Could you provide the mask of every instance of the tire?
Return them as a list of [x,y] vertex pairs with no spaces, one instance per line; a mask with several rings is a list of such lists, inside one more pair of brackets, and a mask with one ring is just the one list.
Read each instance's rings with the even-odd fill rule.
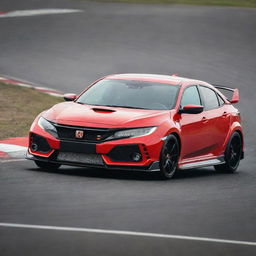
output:
[[177,169],[180,152],[180,147],[177,137],[172,134],[168,136],[168,137],[164,143],[161,151],[160,158],[160,177],[163,179],[169,179],[173,178]]
[[45,170],[56,170],[62,165],[60,164],[53,163],[47,162],[45,162],[36,160],[34,161],[35,163],[40,169]]
[[234,132],[231,136],[225,151],[225,156],[224,154],[225,160],[225,164],[217,165],[214,166],[215,170],[221,172],[232,173],[236,171],[239,165],[242,154],[242,140],[241,136],[238,132]]

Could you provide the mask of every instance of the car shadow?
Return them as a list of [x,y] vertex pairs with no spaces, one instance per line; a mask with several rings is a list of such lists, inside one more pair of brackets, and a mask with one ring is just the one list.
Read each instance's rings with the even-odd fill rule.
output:
[[224,172],[215,171],[213,167],[203,167],[205,168],[190,169],[184,170],[180,170],[175,177],[177,179],[190,179],[204,177],[208,177],[225,176],[230,175],[230,173]]
[[91,178],[108,179],[132,180],[147,180],[151,181],[155,180],[162,181],[170,181],[187,179],[191,179],[207,177],[213,177],[226,175],[230,175],[230,174],[218,172],[211,167],[207,168],[191,169],[187,170],[180,170],[176,173],[175,177],[171,180],[163,180],[160,176],[158,172],[153,172],[151,173],[135,171],[117,170],[109,170],[101,168],[91,168],[73,167],[69,167],[65,166],[57,170],[42,170],[38,168],[31,168],[28,170],[33,171],[51,173],[72,176],[78,176]]

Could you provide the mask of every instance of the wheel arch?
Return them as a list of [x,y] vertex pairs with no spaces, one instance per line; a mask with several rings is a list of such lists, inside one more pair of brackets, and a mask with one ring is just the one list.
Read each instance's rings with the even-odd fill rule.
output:
[[[180,152],[180,147],[181,143],[179,135],[174,131],[173,131],[166,135],[163,146],[161,152],[159,160],[160,173],[160,177],[164,179],[169,179],[173,177],[178,169],[179,158]],[[168,147],[169,142],[174,141],[174,139],[177,146],[177,153],[174,153],[173,157],[177,156],[175,160],[169,156],[168,158],[168,151],[164,150]],[[171,172],[168,171],[170,170],[168,166],[165,165],[166,161],[172,161],[171,170]],[[167,159],[172,159],[170,160],[165,160]],[[171,148],[174,149],[174,147]],[[171,154],[170,151],[169,154]]]
[[243,134],[241,130],[237,129],[238,130],[234,130],[232,134],[235,132],[236,132],[240,135],[242,143],[242,154],[241,159],[244,159],[244,138]]
[[223,150],[224,152],[226,148],[233,133],[234,135],[234,132],[236,132],[240,135],[242,142],[242,160],[244,157],[244,136],[241,125],[239,122],[234,122],[231,126],[228,134],[227,135],[226,139],[223,145]]
[[181,144],[180,130],[179,130],[176,128],[172,129],[171,129],[167,132],[166,139],[168,139],[168,136],[173,135],[176,137],[179,143],[179,144],[181,150],[182,142]]
[[170,135],[172,134],[173,135],[177,138],[179,144],[180,150],[181,152],[181,140],[179,134],[176,132],[171,132]]
[[[225,140],[223,144],[223,149],[224,151],[231,137],[234,132],[238,132],[242,139],[242,143],[244,141],[243,137],[243,133],[241,125],[239,122],[234,122],[230,127],[229,131],[228,132]],[[244,147],[244,144],[243,145]]]
[[167,137],[168,140],[168,136],[171,135],[175,136],[175,137],[177,140],[179,144],[179,155],[181,155],[182,144],[181,139],[179,133],[175,131],[171,131]]
[[240,135],[242,140],[242,144],[244,145],[244,139],[243,134],[241,130],[237,129],[238,130],[234,130],[233,133],[236,132]]

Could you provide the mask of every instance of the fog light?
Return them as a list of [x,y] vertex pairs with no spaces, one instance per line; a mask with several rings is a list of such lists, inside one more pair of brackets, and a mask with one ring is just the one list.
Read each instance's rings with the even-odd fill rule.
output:
[[133,153],[132,156],[133,161],[136,161],[137,162],[141,160],[142,159],[142,155],[141,154],[136,152],[137,153]]
[[31,146],[32,151],[37,151],[38,149],[38,145],[34,143],[32,143]]

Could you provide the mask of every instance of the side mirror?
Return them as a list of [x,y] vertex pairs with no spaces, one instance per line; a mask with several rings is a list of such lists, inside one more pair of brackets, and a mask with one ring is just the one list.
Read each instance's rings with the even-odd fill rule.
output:
[[186,105],[181,109],[179,111],[180,114],[184,113],[191,114],[198,114],[202,112],[203,112],[204,107],[200,105]]
[[76,94],[66,93],[68,94],[64,94],[64,100],[67,101],[74,101],[77,97],[77,95]]
[[237,89],[235,89],[233,93],[232,100],[231,98],[230,103],[234,104],[239,102],[239,90]]

